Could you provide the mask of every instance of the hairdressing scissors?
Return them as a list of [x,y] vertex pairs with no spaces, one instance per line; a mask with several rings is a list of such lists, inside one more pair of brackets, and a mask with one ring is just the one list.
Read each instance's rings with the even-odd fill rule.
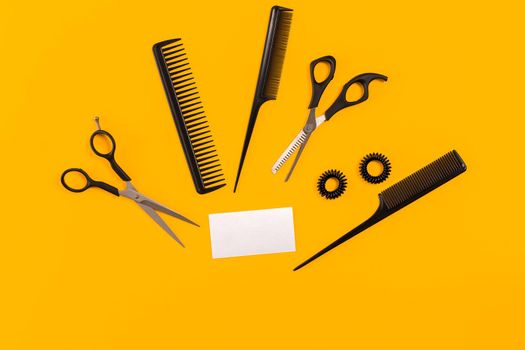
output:
[[[96,117],[97,130],[91,135],[90,144],[92,151],[98,156],[107,160],[115,172],[126,184],[125,189],[121,190],[111,185],[104,182],[92,179],[83,169],[77,168],[69,168],[62,173],[61,180],[62,185],[68,190],[72,192],[83,192],[89,188],[93,187],[97,187],[106,191],[116,196],[121,196],[133,200],[141,208],[160,226],[175,240],[184,247],[184,245],[159,215],[156,211],[162,212],[196,226],[200,226],[189,219],[165,206],[142,194],[137,190],[131,182],[131,179],[118,164],[115,159],[116,142],[110,133],[100,128],[99,119]],[[85,180],[85,185],[82,187],[74,187],[67,184],[66,176],[70,173],[79,173]],[[109,140],[111,145],[110,151],[102,152],[97,149],[94,142],[96,136],[101,136]]]
[[[290,177],[311,135],[320,125],[329,120],[336,113],[348,107],[356,105],[367,100],[369,96],[369,85],[372,81],[377,79],[387,81],[387,77],[383,75],[375,73],[366,73],[358,75],[350,80],[344,85],[340,94],[331,106],[327,109],[323,115],[316,117],[316,109],[324,91],[334,77],[336,66],[336,59],[332,56],[324,56],[311,62],[310,67],[310,71],[312,87],[312,94],[309,106],[309,111],[307,121],[304,127],[293,140],[272,167],[272,172],[275,174],[297,149],[297,155],[285,179],[286,182]],[[317,81],[314,74],[315,68],[319,63],[327,63],[330,68],[328,76],[322,81]],[[353,101],[348,101],[346,96],[348,89],[354,84],[360,84],[363,88],[363,92],[360,98]]]

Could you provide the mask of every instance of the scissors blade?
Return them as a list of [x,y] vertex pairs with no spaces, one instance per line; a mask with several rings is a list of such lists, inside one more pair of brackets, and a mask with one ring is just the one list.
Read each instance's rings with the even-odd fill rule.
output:
[[128,198],[138,203],[146,205],[154,209],[162,212],[184,221],[199,227],[201,226],[180,214],[172,210],[139,192],[132,183],[128,181],[124,190],[120,190],[119,193],[120,195]]
[[198,224],[178,213],[153,200],[143,195],[143,199],[140,202],[140,203],[152,208],[155,210],[159,211],[172,216],[176,218],[196,226],[201,227]]
[[309,136],[309,135],[304,132],[304,130],[301,130],[301,131],[294,139],[286,149],[275,163],[272,168],[272,170],[273,174],[278,173],[277,172],[297,149],[302,145]]
[[291,176],[294,170],[303,151],[311,134],[307,134],[306,138],[305,138],[300,147],[292,165],[285,179],[285,182],[287,182]]
[[180,240],[164,221],[156,212],[154,209],[146,205],[139,202],[137,202],[137,204],[160,226],[175,240],[183,247],[185,247],[181,240]]

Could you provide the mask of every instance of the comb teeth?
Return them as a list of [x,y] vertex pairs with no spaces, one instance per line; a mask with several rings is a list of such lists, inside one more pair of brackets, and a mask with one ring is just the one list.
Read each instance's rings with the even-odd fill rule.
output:
[[264,94],[267,99],[276,99],[277,97],[283,65],[289,37],[293,14],[292,10],[288,9],[280,8],[275,29],[274,39],[267,73],[267,78],[264,89]]
[[180,137],[196,188],[199,193],[207,193],[226,185],[224,177],[204,110],[188,60],[186,53],[180,38],[160,42],[154,46],[154,52],[178,132]]
[[431,163],[388,188],[380,194],[388,210],[399,209],[452,179],[466,170],[466,166],[457,152],[453,150]]

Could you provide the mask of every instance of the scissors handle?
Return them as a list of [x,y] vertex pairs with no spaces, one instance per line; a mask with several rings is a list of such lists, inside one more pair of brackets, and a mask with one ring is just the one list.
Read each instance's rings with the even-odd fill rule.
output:
[[[377,79],[387,81],[388,77],[380,74],[374,73],[365,73],[357,76],[352,79],[345,84],[340,94],[337,98],[335,102],[329,107],[325,113],[325,117],[327,121],[336,113],[345,108],[356,105],[363,102],[367,100],[369,96],[369,85],[372,81]],[[363,93],[361,97],[353,101],[348,101],[346,96],[348,89],[354,84],[360,84],[363,88]]]
[[[334,76],[336,67],[336,59],[332,56],[323,56],[311,62],[310,67],[310,72],[312,87],[312,95],[311,100],[309,105],[309,109],[316,108],[318,105],[322,95],[324,91]],[[322,82],[318,82],[315,77],[315,67],[321,63],[326,63],[330,66],[330,70],[328,75]]]
[[[116,143],[112,135],[106,131],[99,129],[94,132],[91,136],[90,141],[90,145],[94,153],[98,156],[106,159],[110,164],[112,168],[120,178],[124,181],[131,181],[131,179],[117,163],[114,156],[116,148]],[[111,149],[106,153],[101,152],[97,150],[95,145],[94,140],[97,135],[100,135],[109,139],[111,143]]]
[[[62,173],[61,180],[62,185],[68,190],[72,192],[77,192],[75,193],[83,192],[89,188],[93,187],[97,187],[102,189],[114,195],[119,196],[119,190],[116,188],[106,183],[99,181],[93,180],[83,169],[77,168],[69,168]],[[73,187],[67,184],[66,175],[73,172],[81,174],[84,178],[86,182],[84,186],[79,188]]]

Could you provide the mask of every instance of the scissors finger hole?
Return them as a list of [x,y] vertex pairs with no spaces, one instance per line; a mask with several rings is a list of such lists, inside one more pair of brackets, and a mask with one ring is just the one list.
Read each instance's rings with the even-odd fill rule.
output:
[[349,86],[346,92],[345,96],[346,102],[353,102],[357,101],[362,98],[365,92],[364,87],[359,83],[354,83]]
[[330,74],[331,67],[329,63],[325,61],[320,61],[315,65],[314,70],[314,78],[316,82],[318,84],[323,82],[327,80]]
[[81,169],[76,168],[72,168],[67,170],[62,174],[61,181],[64,187],[69,190],[73,192],[81,192],[87,189],[90,185],[90,180],[87,174]]
[[99,132],[94,134],[93,135],[91,140],[92,148],[98,155],[107,156],[111,155],[113,153],[115,146],[114,141],[110,135],[106,133]]

